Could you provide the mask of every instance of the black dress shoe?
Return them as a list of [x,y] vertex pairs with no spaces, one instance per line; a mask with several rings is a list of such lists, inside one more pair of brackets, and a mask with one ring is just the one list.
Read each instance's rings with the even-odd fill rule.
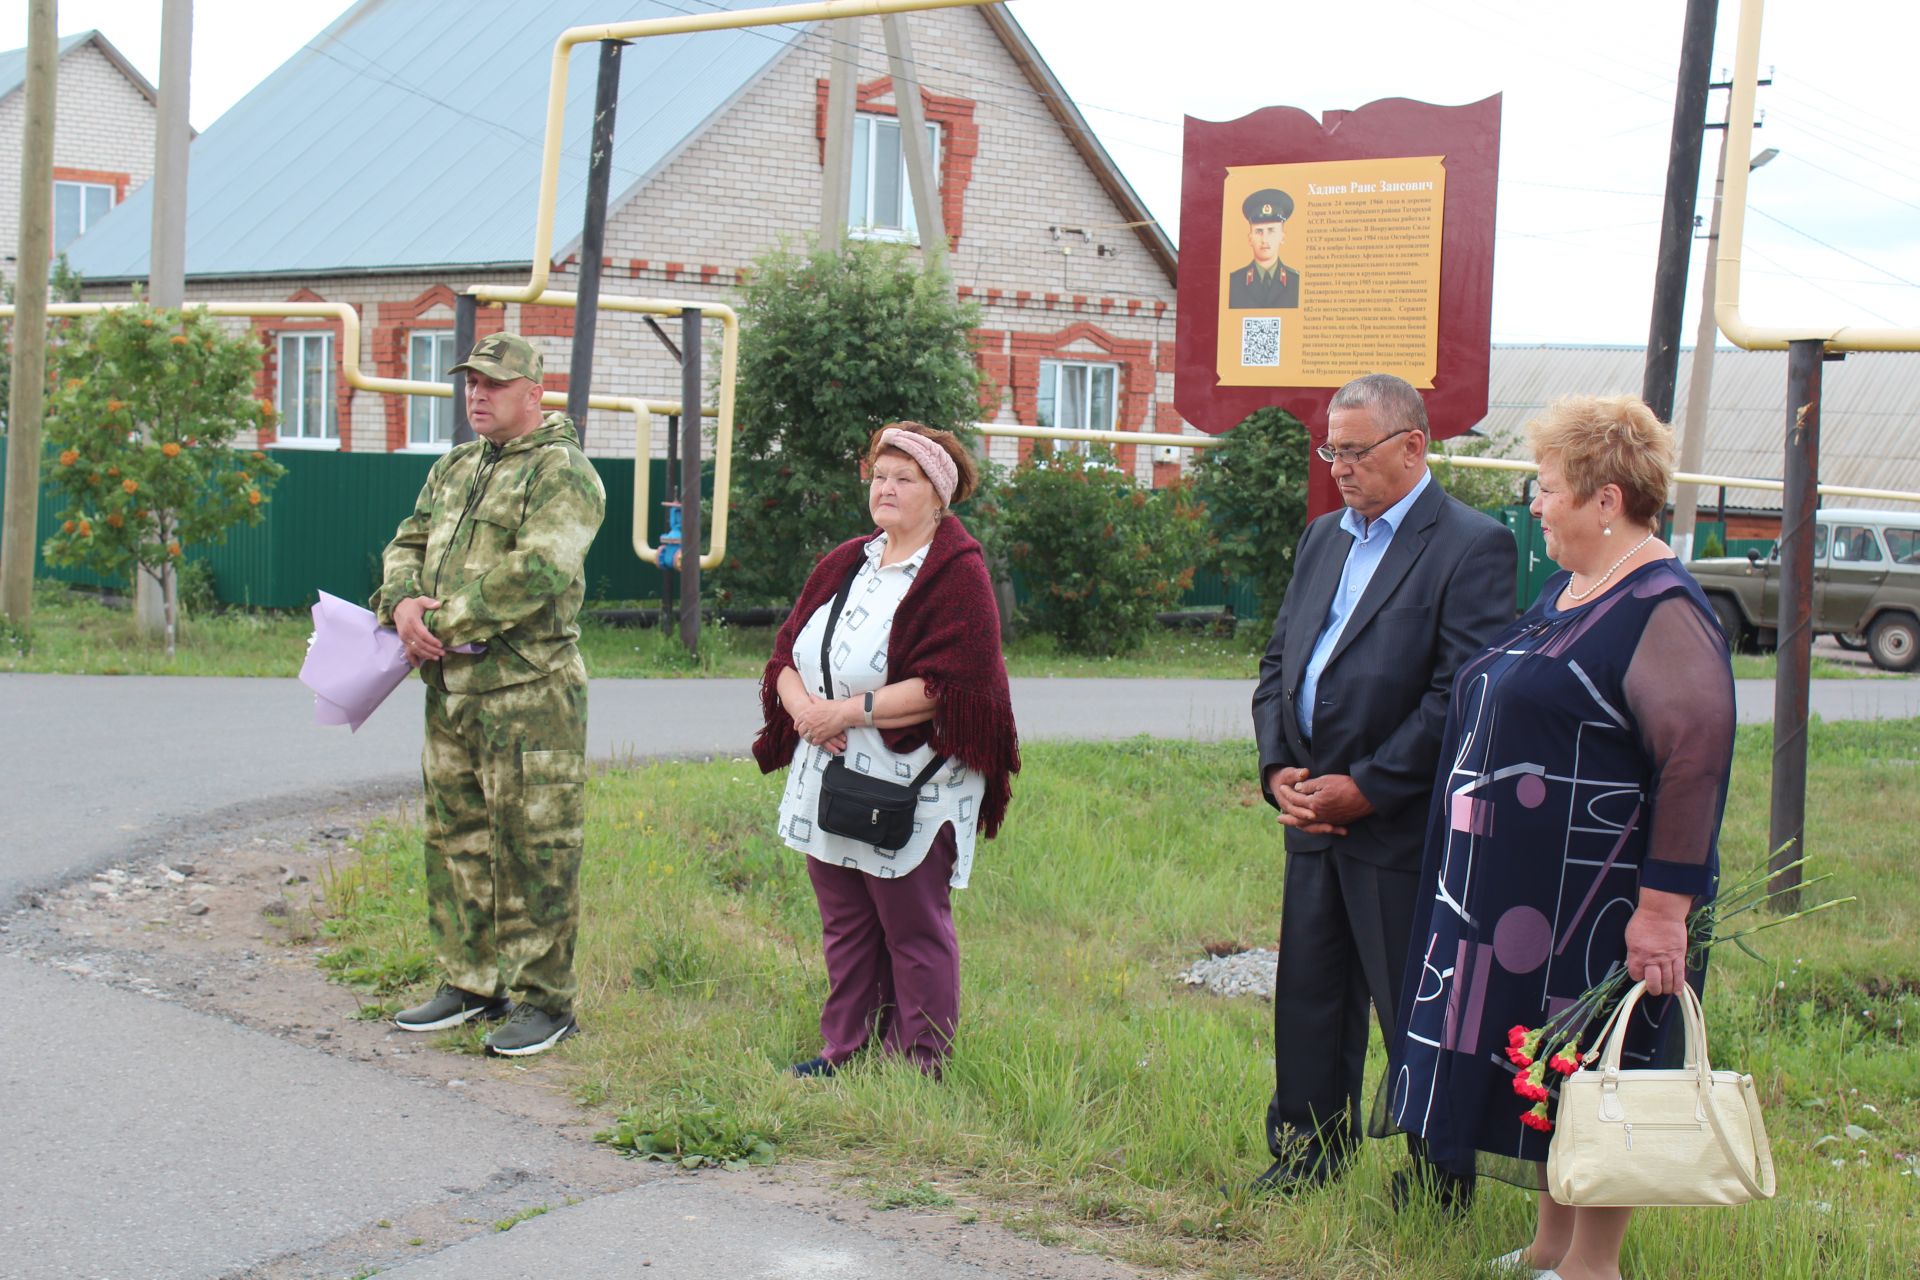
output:
[[1267,1169],[1248,1184],[1246,1191],[1250,1196],[1292,1195],[1312,1190],[1327,1185],[1337,1179],[1344,1167],[1323,1157],[1304,1162],[1286,1159],[1275,1160]]
[[1397,1213],[1418,1202],[1432,1203],[1451,1219],[1462,1220],[1471,1208],[1476,1182],[1471,1178],[1429,1164],[1416,1169],[1403,1169],[1392,1174],[1389,1187],[1389,1203]]

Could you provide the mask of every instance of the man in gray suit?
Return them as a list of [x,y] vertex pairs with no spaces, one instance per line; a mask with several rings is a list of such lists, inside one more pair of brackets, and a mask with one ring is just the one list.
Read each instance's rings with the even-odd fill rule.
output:
[[[1358,1146],[1369,1002],[1389,1039],[1397,1012],[1431,792],[1454,672],[1512,618],[1517,547],[1504,526],[1447,495],[1428,472],[1426,411],[1416,388],[1392,375],[1370,373],[1343,386],[1330,401],[1327,442],[1316,451],[1330,465],[1346,508],[1311,521],[1297,546],[1295,572],[1276,619],[1252,706],[1263,790],[1285,830],[1286,861],[1275,1007],[1276,1086],[1266,1121],[1273,1162],[1255,1188],[1289,1190],[1338,1178]],[[1473,1185],[1424,1163],[1416,1146],[1414,1176],[1452,1212],[1465,1211]],[[1403,1203],[1411,1183],[1404,1172],[1394,1178],[1393,1200]]]

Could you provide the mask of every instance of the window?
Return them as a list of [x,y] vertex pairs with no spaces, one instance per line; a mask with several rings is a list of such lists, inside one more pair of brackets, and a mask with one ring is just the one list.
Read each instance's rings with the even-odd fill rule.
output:
[[[849,209],[849,228],[882,238],[917,239],[917,226],[897,118],[858,113],[854,123]],[[939,174],[939,126],[929,122],[927,129],[933,173]]]
[[[1117,365],[1043,361],[1041,365],[1038,400],[1039,425],[1074,429],[1113,430],[1116,424],[1116,393],[1118,370]],[[1090,442],[1060,441],[1055,447],[1085,453],[1090,451]]]
[[1905,565],[1920,565],[1920,529],[1887,527],[1883,531],[1891,558],[1897,563]]
[[286,333],[279,336],[278,383],[278,409],[281,418],[280,435],[283,440],[331,441],[339,438],[334,416],[334,399],[330,333]]
[[[1816,525],[1813,557],[1816,562],[1824,562],[1827,556],[1830,537],[1830,528],[1825,525]],[[1773,558],[1777,559],[1779,554],[1778,544],[1776,541]]]
[[1878,543],[1869,527],[1862,526],[1842,526],[1836,525],[1833,530],[1831,555],[1834,563],[1879,562],[1882,558]]
[[[409,421],[408,444],[412,447],[450,446],[453,438],[453,404],[451,398],[417,395],[409,397],[408,417]],[[449,367],[453,362],[453,336],[451,331],[426,331],[410,334],[409,378],[416,381],[446,383],[450,381]]]
[[114,207],[116,191],[113,185],[71,181],[55,181],[54,186],[54,251],[59,253]]

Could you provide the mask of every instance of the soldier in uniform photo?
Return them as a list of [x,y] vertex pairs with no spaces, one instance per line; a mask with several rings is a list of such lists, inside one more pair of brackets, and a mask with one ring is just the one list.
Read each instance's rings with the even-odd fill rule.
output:
[[1285,224],[1295,208],[1293,200],[1285,191],[1269,188],[1254,192],[1243,201],[1243,212],[1249,224],[1248,237],[1254,260],[1234,270],[1228,277],[1228,307],[1235,309],[1290,309],[1299,307],[1300,277],[1298,271],[1281,261],[1279,255],[1285,240]]
[[578,878],[583,844],[587,681],[577,643],[585,557],[604,516],[605,491],[566,414],[541,414],[543,359],[522,336],[503,331],[481,339],[465,362],[467,412],[479,439],[456,446],[433,465],[412,511],[383,553],[383,582],[370,603],[382,624],[395,627],[426,687],[424,766],[427,924],[443,981],[432,998],[393,1019],[402,1030],[426,1032],[458,1026],[473,1018],[507,1019],[485,1038],[487,1051],[511,1057],[540,1053],[576,1032],[573,954],[578,922]]

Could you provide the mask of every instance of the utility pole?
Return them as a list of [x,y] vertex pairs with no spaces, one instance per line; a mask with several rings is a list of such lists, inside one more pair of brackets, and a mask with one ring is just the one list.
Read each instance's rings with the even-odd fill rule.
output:
[[573,421],[580,447],[585,448],[592,370],[597,328],[611,167],[624,41],[601,41],[580,256],[580,267],[566,409]]
[[33,572],[37,547],[37,518],[44,404],[49,261],[51,257],[52,171],[57,65],[56,0],[30,0],[22,136],[13,375],[11,381],[3,536],[0,552],[0,610],[15,626],[25,629],[31,622]]
[[[190,130],[189,118],[192,0],[164,0],[162,9],[161,54],[154,167],[148,299],[155,308],[176,309],[184,305],[184,249]],[[136,565],[133,571],[136,622],[142,634],[155,635],[165,632],[169,613],[165,590],[153,574]],[[169,573],[166,584],[171,587],[174,579]]]
[[[1713,312],[1717,282],[1717,244],[1720,234],[1727,137],[1725,122],[1713,127],[1723,130],[1702,280],[1701,306],[1689,385],[1689,396],[1680,435],[1679,472],[1698,473],[1703,460],[1708,427],[1712,374],[1718,331]],[[1698,487],[1690,484],[1677,485],[1670,544],[1683,564],[1695,557],[1694,544],[1697,515]],[[1770,147],[1756,155],[1749,163],[1750,172],[1768,163],[1780,153]],[[1724,521],[1721,540],[1725,543]]]
[[1662,422],[1671,419],[1677,375],[1678,350],[1700,168],[1717,0],[1688,0],[1683,34],[1652,315],[1641,397]]
[[823,168],[823,183],[818,238],[820,249],[838,253],[847,228],[852,155],[851,150],[857,91],[856,41],[858,30],[855,20],[841,19],[824,24],[831,55]]
[[898,116],[902,148],[925,266],[946,275],[949,244],[934,176],[920,86],[904,14],[887,14],[881,18]]

